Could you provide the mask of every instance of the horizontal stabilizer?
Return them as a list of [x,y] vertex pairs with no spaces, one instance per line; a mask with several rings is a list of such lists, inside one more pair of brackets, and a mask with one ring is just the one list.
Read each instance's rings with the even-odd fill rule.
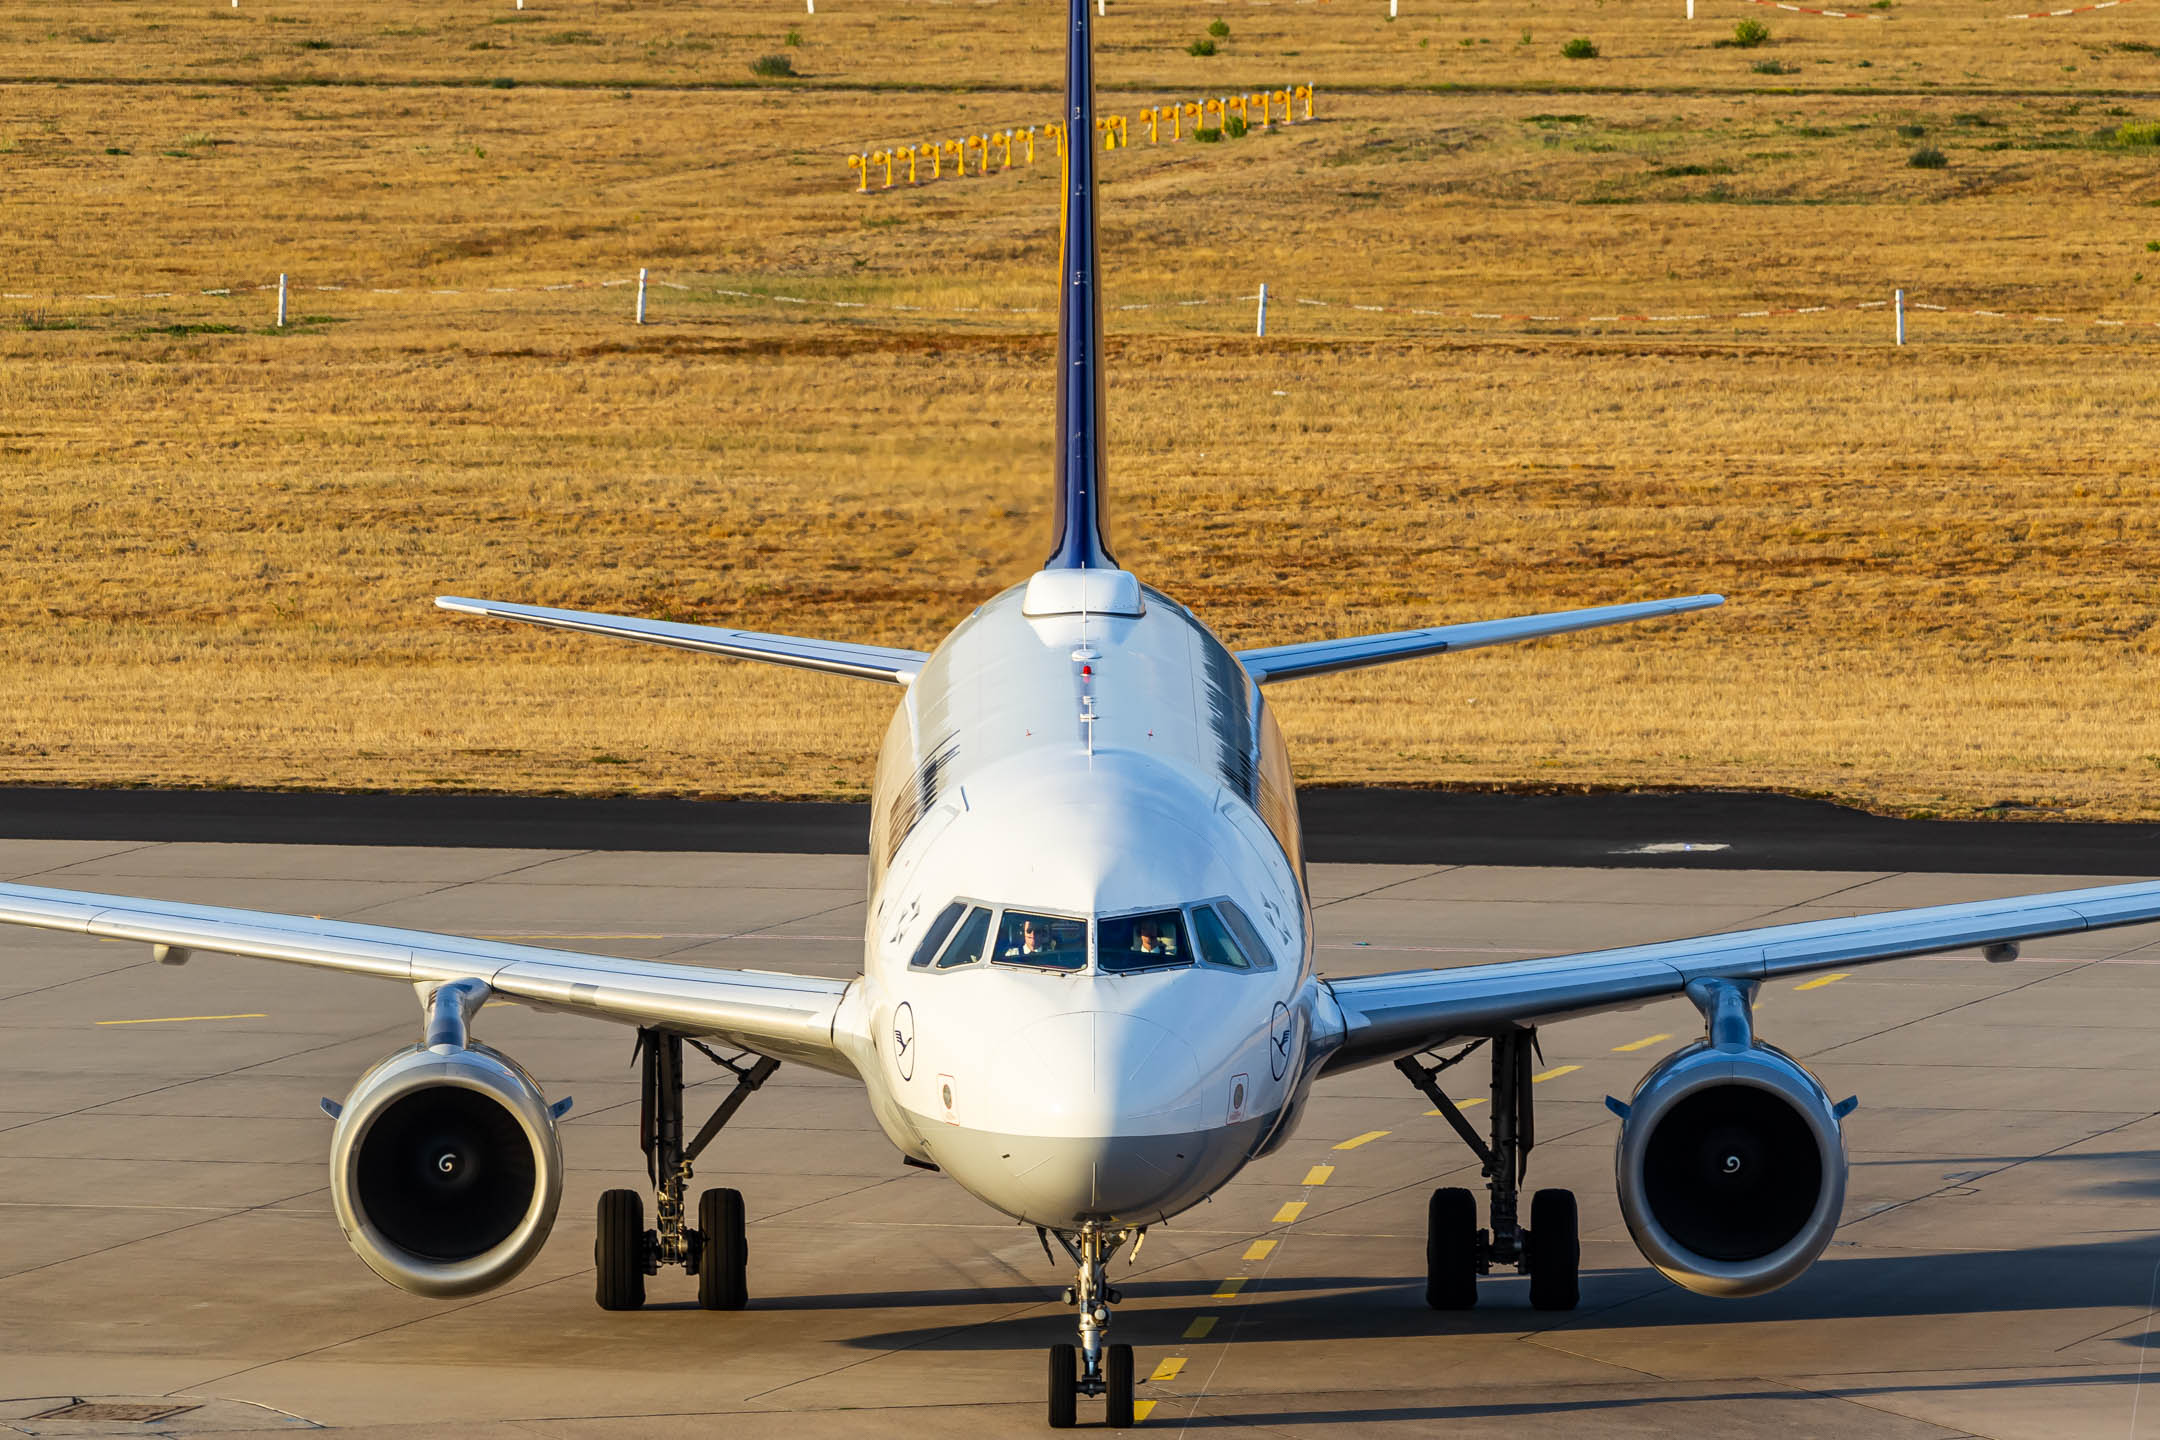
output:
[[1572,632],[1716,607],[1725,603],[1722,596],[1711,594],[1590,608],[1432,628],[1278,646],[1239,652],[1238,659],[1256,683],[1264,683]]
[[929,657],[925,652],[664,621],[447,596],[436,598],[438,607],[456,612],[819,671],[899,685],[910,684]]

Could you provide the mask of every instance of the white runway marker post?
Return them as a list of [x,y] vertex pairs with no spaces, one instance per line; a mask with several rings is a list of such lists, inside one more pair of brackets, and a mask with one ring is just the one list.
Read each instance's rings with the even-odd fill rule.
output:
[[635,323],[641,326],[646,323],[647,289],[647,270],[642,267],[639,272],[636,299]]
[[287,294],[288,290],[286,273],[279,275],[276,318],[276,326],[283,329],[287,322]]
[[1391,21],[1397,18],[1397,10],[1398,0],[1389,0],[1389,17]]
[[1904,291],[1900,288],[1894,292],[1895,333],[1895,344],[1901,348],[1906,342]]
[[1266,334],[1268,288],[1264,282],[1259,286],[1256,328],[1256,335],[1263,338]]

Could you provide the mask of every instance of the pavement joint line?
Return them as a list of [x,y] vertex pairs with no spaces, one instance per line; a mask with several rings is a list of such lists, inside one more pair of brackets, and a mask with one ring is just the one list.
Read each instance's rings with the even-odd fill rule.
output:
[[129,1019],[102,1020],[93,1022],[97,1026],[119,1026],[210,1021],[245,1020],[269,1018],[265,1012],[246,1013]]
[[[130,963],[52,983],[0,996],[0,1004],[107,976],[143,968],[156,962],[144,960]],[[116,940],[110,943],[123,943]]]
[[2036,977],[2030,981],[1944,1007],[1939,1010],[1907,1019],[1860,1036],[1855,1036],[1807,1054],[1806,1059],[1818,1059],[1841,1049],[1941,1017],[1972,1006],[1993,1001],[2029,988],[2081,972],[2093,965],[2105,963],[2101,961],[2088,961],[2064,970],[2060,970]]
[[1312,907],[1316,910],[1368,897],[1404,884],[1467,868],[1462,864],[1440,865],[1422,874],[1406,877],[1351,894],[1316,903]]
[[338,911],[338,919],[352,923],[377,923],[354,918],[384,906],[407,903],[432,898],[475,885],[495,882],[505,877],[567,858],[579,858],[599,853],[588,849],[568,853],[550,852],[541,858],[476,877],[465,878],[422,890],[417,894],[371,901],[354,909]]
[[1796,991],[1810,991],[1826,987],[1850,976],[1850,972],[1836,972],[1803,982],[1792,987]]
[[1670,1033],[1661,1033],[1612,1047],[1612,1053],[1628,1053],[1641,1050],[1671,1038]]

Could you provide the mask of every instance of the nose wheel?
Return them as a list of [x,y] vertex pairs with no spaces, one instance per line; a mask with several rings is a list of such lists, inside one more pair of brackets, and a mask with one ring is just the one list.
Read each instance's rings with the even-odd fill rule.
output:
[[1079,1343],[1051,1345],[1048,1354],[1047,1422],[1053,1430],[1076,1426],[1079,1396],[1100,1397],[1105,1401],[1105,1424],[1111,1428],[1130,1428],[1134,1423],[1135,1361],[1130,1345],[1106,1343],[1113,1307],[1122,1297],[1105,1281],[1108,1261],[1128,1238],[1136,1238],[1138,1231],[1112,1231],[1090,1225],[1073,1237],[1057,1231],[1057,1238],[1077,1266],[1078,1283],[1065,1292],[1066,1303],[1078,1308]]

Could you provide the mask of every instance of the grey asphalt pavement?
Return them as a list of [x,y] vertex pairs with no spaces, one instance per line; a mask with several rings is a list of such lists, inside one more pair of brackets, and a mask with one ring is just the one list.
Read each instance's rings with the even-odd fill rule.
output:
[[[14,931],[0,959],[0,1424],[39,1434],[201,1434],[330,1427],[389,1436],[1013,1436],[1040,1428],[1043,1348],[1071,1331],[1038,1241],[936,1176],[902,1167],[849,1084],[785,1066],[706,1157],[699,1180],[740,1186],[749,1203],[753,1309],[703,1313],[682,1276],[656,1279],[646,1311],[606,1314],[592,1302],[592,1210],[602,1188],[643,1184],[629,1032],[602,1024],[491,1007],[477,1028],[577,1106],[564,1127],[571,1177],[554,1240],[504,1291],[459,1301],[424,1301],[378,1282],[343,1245],[325,1191],[328,1124],[315,1104],[419,1031],[413,996],[376,982],[214,956],[160,968],[140,946]],[[1237,1435],[2160,1436],[2160,1393],[2141,1396],[2160,1246],[2160,934],[2153,928],[2033,944],[2014,965],[1950,955],[1764,991],[1759,1030],[1863,1105],[1848,1125],[1853,1169],[1843,1229],[1821,1265],[1773,1296],[1721,1303],[1676,1290],[1639,1259],[1614,1207],[1607,1092],[1625,1095],[1648,1066],[1701,1027],[1684,1002],[1547,1029],[1530,1184],[1574,1187],[1584,1211],[1584,1305],[1568,1316],[1531,1312],[1520,1280],[1488,1281],[1477,1312],[1437,1316],[1421,1303],[1424,1199],[1436,1184],[1476,1184],[1475,1162],[1399,1077],[1383,1067],[1324,1082],[1295,1140],[1119,1265],[1119,1337],[1138,1346],[1148,1430]],[[859,961],[863,862],[851,856],[3,840],[0,876],[37,883],[439,928],[679,961],[848,975]],[[1323,969],[1335,973],[1447,965],[2080,883],[2058,874],[1315,865]],[[30,1419],[78,1399],[174,1409],[151,1419]]]

